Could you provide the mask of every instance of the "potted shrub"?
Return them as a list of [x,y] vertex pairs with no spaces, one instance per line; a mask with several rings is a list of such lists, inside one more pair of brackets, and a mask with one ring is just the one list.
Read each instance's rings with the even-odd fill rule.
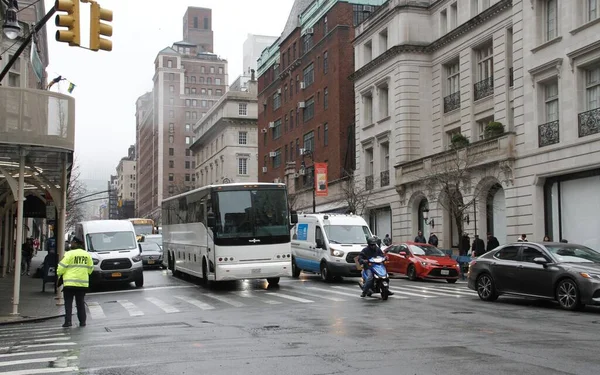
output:
[[493,137],[498,136],[504,133],[504,125],[499,122],[490,122],[485,128],[485,138],[489,138]]
[[451,148],[455,149],[462,148],[463,148],[469,145],[469,139],[462,134],[461,133],[457,133],[452,136],[451,143]]

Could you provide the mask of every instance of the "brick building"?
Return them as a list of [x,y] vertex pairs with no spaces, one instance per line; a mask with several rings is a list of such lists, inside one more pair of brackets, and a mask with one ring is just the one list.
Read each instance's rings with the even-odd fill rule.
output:
[[[353,83],[347,78],[354,72],[353,51],[354,27],[382,2],[370,0],[315,2],[296,0],[282,35],[272,46],[264,50],[258,63],[258,82],[259,174],[259,182],[286,181],[290,192],[298,195],[297,208],[307,208],[311,206],[313,181],[313,162],[328,163],[329,193],[328,197],[317,197],[318,211],[344,208],[336,188],[336,183],[353,172],[355,160],[354,151],[354,98]],[[303,159],[306,167],[303,175],[299,173]],[[311,153],[302,153],[306,149]]]
[[[210,12],[197,8],[188,8],[186,20],[192,19],[184,28],[184,35],[188,35],[191,39],[178,42],[160,51],[155,60],[155,74],[153,78],[153,91],[138,98],[136,111],[137,189],[136,199],[137,215],[143,217],[150,217],[160,222],[160,205],[163,199],[186,191],[193,187],[195,178],[186,179],[186,176],[194,176],[195,163],[189,146],[194,143],[193,126],[227,90],[228,76],[227,61],[205,50],[212,49],[212,41],[201,40],[200,36],[213,35],[204,29],[194,31],[195,25],[202,29],[206,25],[212,26],[212,20],[203,21]],[[197,25],[193,18],[203,19]]]

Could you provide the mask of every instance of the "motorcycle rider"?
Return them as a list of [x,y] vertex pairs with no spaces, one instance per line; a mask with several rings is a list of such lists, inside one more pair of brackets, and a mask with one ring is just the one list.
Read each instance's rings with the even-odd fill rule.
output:
[[[371,289],[373,285],[374,279],[372,268],[368,267],[369,263],[369,259],[378,256],[385,257],[384,253],[377,244],[377,238],[373,237],[369,237],[367,240],[367,247],[364,248],[359,255],[359,259],[358,260],[365,270],[366,278],[363,285],[363,291],[361,295],[362,299],[366,296],[371,294]],[[388,295],[394,295],[390,290]]]

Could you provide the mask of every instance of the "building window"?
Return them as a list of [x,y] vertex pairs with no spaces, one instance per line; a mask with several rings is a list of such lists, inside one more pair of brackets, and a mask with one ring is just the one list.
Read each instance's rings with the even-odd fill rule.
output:
[[328,146],[328,125],[329,124],[325,123],[323,129],[323,142],[324,146]]
[[373,10],[373,6],[365,5],[353,5],[353,25],[356,26],[360,24],[367,18],[368,18]]
[[275,152],[275,156],[273,158],[273,168],[278,168],[281,164],[281,149],[277,149]]
[[174,168],[174,162],[173,160],[169,160],[169,168]]
[[458,23],[458,15],[457,2],[454,3],[450,5],[450,29],[453,29],[457,27]]
[[303,74],[303,80],[305,87],[306,88],[310,86],[314,81],[314,67],[312,63],[309,66],[304,69]]
[[221,79],[219,78],[215,78],[215,85],[221,85]]
[[380,160],[381,164],[380,167],[380,186],[383,187],[390,185],[389,166],[389,143],[388,142],[380,144],[380,154],[381,152]]
[[288,130],[288,117],[287,113],[284,117],[284,132],[287,132]]
[[215,92],[217,96],[221,96],[222,94],[222,90],[220,89],[216,89]]
[[169,181],[172,182],[174,181],[174,175],[173,173],[169,173],[168,178]]
[[600,64],[590,69],[586,70],[585,74],[586,78],[586,110],[592,110],[600,108]]
[[559,134],[559,97],[558,82],[556,79],[543,85],[544,114],[545,123],[538,126],[539,147],[542,147],[558,143],[560,139]]
[[323,73],[326,74],[328,73],[328,51],[325,51],[323,55]]
[[274,126],[272,134],[274,140],[280,138],[282,134],[281,127],[281,119],[279,119],[274,122]]
[[493,94],[494,83],[493,80],[493,48],[492,44],[490,44],[476,51],[477,59],[477,78],[478,82],[474,85],[474,99],[478,100]]
[[446,34],[448,25],[448,21],[447,10],[445,9],[440,12],[440,36],[442,36]]
[[193,107],[197,107],[198,105],[198,103],[196,99],[193,99],[192,101],[192,105]]
[[444,113],[446,113],[454,110],[460,108],[460,80],[459,61],[457,61],[444,66],[446,75],[446,85],[445,89],[446,95],[444,98]]
[[276,92],[273,96],[273,110],[276,110],[281,107],[281,95],[277,93]]
[[185,106],[188,107],[191,105],[191,100],[189,99],[185,99]]
[[196,76],[191,76],[191,83],[196,83]]
[[222,74],[220,75],[224,74],[224,69],[223,67],[219,67],[218,70],[218,74]]
[[191,112],[187,111],[185,113],[185,117],[186,119],[190,119],[191,118],[190,115]]
[[238,134],[238,144],[242,145],[246,145],[247,143],[247,132],[243,131],[240,131]]
[[296,155],[299,156],[300,154],[300,147],[299,138],[296,138],[296,143],[295,141],[296,148],[295,146],[296,151]]
[[370,40],[366,42],[363,47],[363,59],[364,61],[363,65],[365,65],[371,61],[373,56],[372,45],[372,41]]
[[174,132],[174,123],[169,123],[169,133],[173,134]]
[[290,132],[294,127],[294,111],[292,111],[294,110],[290,111],[289,119],[290,121]]
[[169,103],[171,106],[174,105],[174,98],[169,98]]
[[587,15],[587,20],[588,22],[594,20],[598,17],[598,11],[597,13],[598,5],[598,1],[600,0],[587,0],[587,7],[586,11]]
[[300,88],[300,86],[299,75],[296,75],[296,92],[297,94]]
[[185,167],[185,169],[190,169],[191,163],[190,165],[190,161],[185,161],[184,165]]
[[248,163],[248,159],[246,158],[238,158],[238,175],[248,175],[247,165]]
[[238,112],[239,116],[247,116],[247,103],[239,103],[238,106]]
[[168,60],[167,62],[167,66],[168,68],[172,68],[172,64],[173,66],[172,61],[173,60]]
[[373,187],[373,185],[374,161],[373,148],[367,148],[364,153],[365,157],[365,175],[366,189],[371,190]]
[[193,25],[193,27],[197,29],[198,27],[198,17],[194,17],[193,20],[194,27]]
[[204,29],[206,30],[210,29],[210,25],[209,20],[207,17],[204,17]]
[[557,0],[546,0],[545,5],[545,31],[546,41],[552,40],[557,37],[558,33],[558,23],[557,4]]
[[175,111],[171,110],[169,112],[169,118],[174,118],[174,112]]
[[323,103],[325,111],[327,108],[328,110],[328,87],[325,87],[323,93]]
[[379,43],[380,55],[386,51],[387,51],[388,47],[388,32],[387,28],[385,29],[379,33]]
[[372,125],[373,121],[373,102],[372,93],[370,92],[363,95],[363,116],[364,126]]
[[313,44],[313,35],[311,34],[305,34],[303,37],[303,52],[306,53],[312,48]]
[[287,101],[288,95],[288,87],[287,83],[284,87],[284,101]]
[[305,134],[303,138],[303,148],[308,151],[314,151],[314,131],[312,131],[310,132]]
[[211,85],[212,83],[212,79],[213,78],[209,77],[207,79],[207,84]]
[[174,79],[174,73],[169,73],[169,80],[173,81]]
[[452,140],[455,135],[457,135],[461,134],[461,131],[459,126],[458,128],[452,129],[446,132],[446,145],[448,146],[452,145]]
[[202,108],[206,108],[207,106],[207,101],[205,100],[201,100],[201,106]]
[[172,85],[169,86],[169,91],[170,93],[174,93],[174,86]]
[[186,136],[185,139],[185,144],[188,145],[191,143],[191,140],[189,136]]
[[169,156],[174,156],[174,148],[169,148]]
[[379,87],[378,86],[379,106],[379,119],[383,119],[389,116],[389,96],[388,91],[389,89],[387,84]]
[[186,149],[185,152],[185,156],[189,156],[187,157],[191,156],[191,151],[190,149]]
[[305,107],[303,111],[303,120],[305,123],[310,120],[314,117],[314,97],[312,97],[306,102]]
[[550,122],[557,121],[559,116],[558,99],[558,82],[554,80],[554,82],[546,84],[544,87],[545,109],[545,118],[546,122]]
[[485,138],[485,130],[487,126],[489,123],[494,121],[494,117],[492,116],[481,120],[477,121],[477,128],[478,138],[481,140]]

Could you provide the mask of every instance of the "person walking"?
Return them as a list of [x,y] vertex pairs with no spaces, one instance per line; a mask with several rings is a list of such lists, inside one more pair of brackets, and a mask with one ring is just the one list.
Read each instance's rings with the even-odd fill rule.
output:
[[427,242],[427,241],[423,235],[422,231],[420,230],[419,230],[417,235],[414,240],[415,243],[419,243],[426,244]]
[[485,249],[485,244],[483,240],[478,237],[480,236],[476,234],[474,240],[472,244],[472,256],[474,257],[478,257],[482,255],[486,252]]
[[500,246],[498,239],[490,232],[488,232],[487,235],[487,246],[486,251],[490,251]]
[[429,244],[436,247],[438,246],[439,242],[438,238],[435,233],[431,233],[430,238],[429,236],[428,244]]
[[93,270],[93,261],[89,253],[83,249],[83,242],[78,237],[73,237],[71,245],[71,250],[66,253],[63,259],[58,263],[57,276],[63,278],[63,289],[65,308],[65,321],[62,327],[66,328],[72,326],[72,314],[73,300],[75,297],[76,303],[78,319],[81,327],[86,327],[85,294],[89,286],[89,276]]

